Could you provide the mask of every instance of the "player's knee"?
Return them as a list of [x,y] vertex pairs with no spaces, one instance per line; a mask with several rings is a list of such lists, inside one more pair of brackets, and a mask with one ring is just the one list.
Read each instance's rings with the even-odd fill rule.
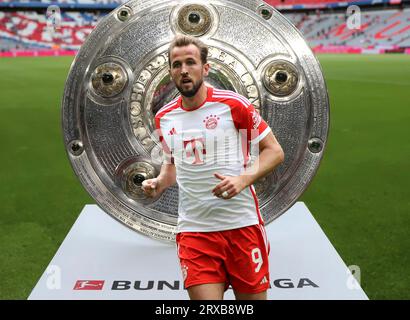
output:
[[207,284],[195,285],[188,288],[187,289],[189,296],[191,300],[221,300],[223,299],[224,291],[224,284],[222,283],[217,283],[213,284]]
[[238,300],[267,300],[267,291],[265,291],[258,293],[243,293],[235,291],[234,292],[237,301]]

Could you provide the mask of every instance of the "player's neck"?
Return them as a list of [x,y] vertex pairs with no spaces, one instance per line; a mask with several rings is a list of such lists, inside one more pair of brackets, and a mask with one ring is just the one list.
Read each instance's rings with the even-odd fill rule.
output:
[[182,96],[182,104],[184,108],[189,109],[194,109],[198,107],[202,104],[203,104],[207,97],[208,89],[204,82],[201,86],[195,96],[189,98],[184,96]]

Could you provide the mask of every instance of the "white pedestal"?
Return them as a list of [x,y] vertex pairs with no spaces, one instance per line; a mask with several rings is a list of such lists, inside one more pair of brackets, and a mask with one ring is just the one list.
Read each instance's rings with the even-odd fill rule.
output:
[[[187,292],[183,289],[182,278],[176,253],[176,246],[164,243],[146,237],[131,230],[114,220],[96,205],[86,205],[62,244],[30,295],[29,299],[149,299],[157,300],[188,299]],[[369,299],[360,287],[303,202],[298,202],[283,215],[265,227],[271,245],[270,262],[271,287],[268,291],[268,299]],[[229,288],[225,295],[225,299],[234,299],[233,291]]]

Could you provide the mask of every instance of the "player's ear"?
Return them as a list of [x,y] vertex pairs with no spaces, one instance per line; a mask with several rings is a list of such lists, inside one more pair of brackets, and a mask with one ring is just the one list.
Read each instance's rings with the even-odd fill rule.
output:
[[208,76],[210,68],[210,64],[209,63],[205,63],[207,64],[204,64],[203,69],[204,67],[203,71],[204,69],[204,76]]

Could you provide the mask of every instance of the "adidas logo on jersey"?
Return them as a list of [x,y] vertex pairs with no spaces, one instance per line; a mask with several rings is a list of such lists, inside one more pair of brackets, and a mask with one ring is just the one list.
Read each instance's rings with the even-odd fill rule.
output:
[[264,284],[268,282],[267,278],[268,277],[264,276],[260,283],[260,284]]
[[177,134],[177,133],[175,129],[176,128],[172,128],[169,132],[168,135],[172,135]]

